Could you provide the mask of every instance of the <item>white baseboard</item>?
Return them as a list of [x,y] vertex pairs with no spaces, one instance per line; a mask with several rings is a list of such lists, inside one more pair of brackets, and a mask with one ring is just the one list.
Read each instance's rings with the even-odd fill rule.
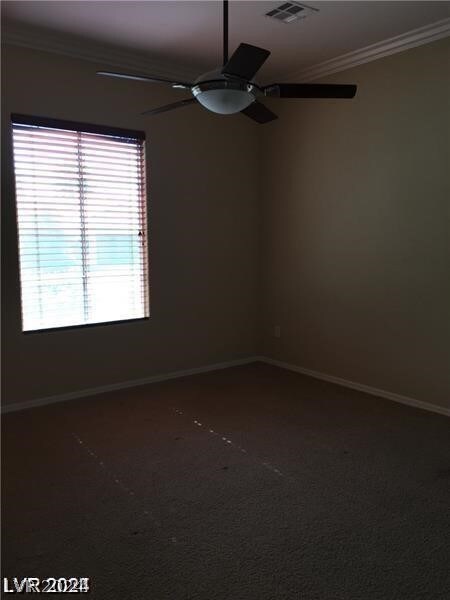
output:
[[183,370],[151,376],[139,379],[126,381],[108,385],[104,385],[72,392],[35,399],[27,401],[2,405],[1,412],[3,414],[70,400],[117,390],[135,387],[196,374],[199,374],[211,371],[225,369],[231,367],[243,365],[255,362],[259,359],[255,357],[247,357],[247,358],[224,362]]
[[349,388],[364,392],[369,394],[450,417],[450,409],[442,406],[414,399],[398,394],[316,371],[263,356],[251,356],[247,358],[213,364],[200,367],[156,375],[134,380],[129,380],[114,384],[100,386],[63,394],[55,395],[17,403],[6,404],[1,407],[1,413],[3,414],[89,396],[117,390],[135,387],[201,373],[257,362],[261,362]]
[[407,397],[402,395],[373,387],[341,378],[294,365],[263,356],[258,356],[256,360],[278,367],[332,383],[349,388],[364,392],[368,394],[376,396],[418,408],[448,416],[450,416],[450,409],[442,406]]

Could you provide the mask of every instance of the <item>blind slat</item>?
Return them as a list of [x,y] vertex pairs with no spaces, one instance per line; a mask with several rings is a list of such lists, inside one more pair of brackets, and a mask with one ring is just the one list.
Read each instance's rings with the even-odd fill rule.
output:
[[[20,162],[16,163],[16,175],[18,180],[26,177],[38,180],[44,177],[51,177],[55,176],[78,180],[78,165],[69,165],[66,163],[54,165],[44,161],[42,163],[45,167],[39,166],[39,163],[35,162],[32,168]],[[95,167],[91,166],[84,169],[84,176],[87,178],[93,177],[98,178],[106,178],[114,181],[118,179],[127,181],[139,182],[140,178],[136,168],[115,168],[117,169]]]
[[[32,147],[41,147],[60,148],[63,150],[67,148],[72,148],[76,146],[78,142],[76,136],[66,137],[49,134],[44,134],[35,132],[29,134],[15,129],[15,135],[16,143],[25,148]],[[96,141],[83,139],[82,144],[84,148],[93,149],[98,149],[108,151],[115,150],[119,152],[128,153],[138,156],[140,152],[133,147],[124,143],[116,141]]]
[[[77,302],[83,300],[83,291],[81,287],[77,292],[71,291],[70,298],[68,298],[64,307],[61,307],[58,311],[59,315],[63,315],[64,313],[73,312],[77,307]],[[144,293],[141,291],[133,289],[129,294],[121,294],[122,299],[126,298],[130,303],[134,301],[140,302],[144,297]],[[34,301],[29,304],[27,313],[30,314],[36,313],[40,311],[38,307],[38,302]],[[88,302],[95,308],[95,299],[100,294],[96,294],[96,296],[92,298],[88,298]],[[46,297],[49,302],[56,300],[49,295],[51,294],[46,294],[44,289],[44,293],[40,295]]]
[[[60,141],[64,143],[70,142],[72,143],[77,141],[77,132],[63,131],[63,130],[32,127],[26,125],[22,127],[18,124],[14,122],[14,134],[16,139],[25,139],[31,142],[42,140],[46,140],[52,143]],[[120,148],[123,146],[129,146],[134,147],[135,140],[129,140],[117,138],[109,138],[107,135],[97,139],[92,139],[85,133],[83,136],[83,144],[94,144],[103,145],[116,148]]]
[[[132,194],[125,194],[123,191],[115,192],[111,189],[106,192],[102,192],[101,189],[95,189],[86,192],[86,197],[96,197],[100,194],[108,195],[112,200],[115,198],[119,199],[130,196],[136,199],[136,193]],[[39,187],[36,191],[36,193],[44,193],[45,191],[55,193],[68,193],[67,186],[61,186],[59,183],[52,186],[47,184],[41,185]],[[17,190],[19,194],[23,194],[25,190],[29,196],[34,191],[34,187],[29,184],[22,184],[22,190]],[[74,186],[72,183],[70,193],[78,192],[79,188],[79,185]]]

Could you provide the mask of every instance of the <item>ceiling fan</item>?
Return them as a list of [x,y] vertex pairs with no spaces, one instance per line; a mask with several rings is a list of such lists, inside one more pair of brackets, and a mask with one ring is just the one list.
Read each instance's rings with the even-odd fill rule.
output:
[[354,98],[357,85],[332,84],[278,83],[262,86],[258,85],[253,79],[260,68],[270,55],[270,51],[242,42],[229,59],[228,56],[228,0],[223,0],[223,66],[217,70],[203,74],[192,83],[175,81],[157,76],[146,76],[104,71],[96,72],[100,75],[149,82],[170,84],[174,88],[190,90],[193,97],[143,112],[142,115],[153,115],[176,109],[183,106],[199,103],[212,112],[223,114],[234,114],[240,112],[260,124],[272,121],[278,117],[258,100],[263,97],[296,98]]

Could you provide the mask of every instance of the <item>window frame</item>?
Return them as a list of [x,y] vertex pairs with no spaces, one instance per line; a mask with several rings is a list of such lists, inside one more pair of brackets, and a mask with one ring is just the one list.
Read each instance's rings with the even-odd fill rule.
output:
[[[142,322],[150,319],[151,312],[150,303],[150,251],[148,218],[149,212],[147,186],[146,141],[146,133],[142,131],[69,120],[58,119],[50,117],[35,116],[18,113],[10,113],[10,132],[12,159],[12,172],[16,230],[17,268],[19,283],[19,293],[21,333],[27,335],[55,333],[68,330],[74,330]],[[144,309],[148,312],[148,316],[134,318],[94,322],[50,327],[28,330],[24,330],[24,318],[22,306],[22,282],[20,261],[21,255],[19,236],[19,224],[15,166],[13,142],[13,133],[15,124],[50,128],[102,135],[133,138],[143,143],[143,179],[145,210],[144,232],[146,241],[143,254],[145,261],[143,267],[145,271],[144,277],[146,285],[146,305]]]

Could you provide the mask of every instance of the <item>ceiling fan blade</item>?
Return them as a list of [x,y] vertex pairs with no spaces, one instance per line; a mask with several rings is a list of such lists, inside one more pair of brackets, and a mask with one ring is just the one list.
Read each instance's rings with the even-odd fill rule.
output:
[[274,84],[264,87],[264,92],[266,96],[271,96],[285,98],[353,98],[357,90],[357,85],[327,84],[311,84],[281,83],[279,84]]
[[242,42],[222,69],[222,74],[227,75],[233,75],[247,80],[251,80],[271,53],[264,49],[244,43]]
[[176,87],[189,89],[194,85],[186,82],[178,82],[170,80],[165,78],[153,76],[146,76],[105,71],[98,71],[96,75],[106,76],[125,79],[132,80],[142,81],[156,83],[166,83]]
[[185,106],[197,103],[197,100],[194,98],[189,98],[154,109],[150,109],[141,113],[143,115],[154,115],[165,112],[169,111]]
[[278,117],[263,104],[257,101],[255,101],[243,110],[240,112],[258,123],[263,124],[271,121],[278,118]]

